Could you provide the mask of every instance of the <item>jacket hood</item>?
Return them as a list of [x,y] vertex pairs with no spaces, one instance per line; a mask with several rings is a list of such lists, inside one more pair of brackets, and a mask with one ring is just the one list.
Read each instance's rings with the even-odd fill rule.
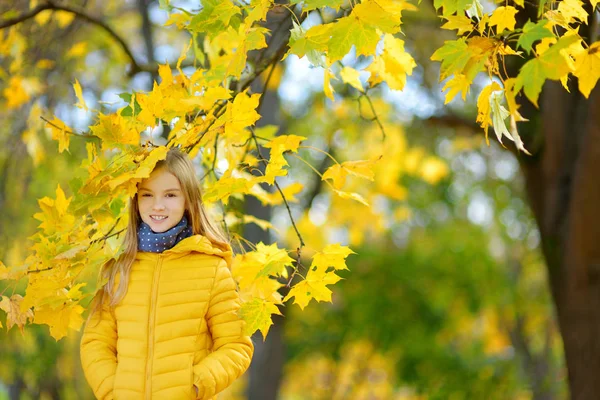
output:
[[172,248],[160,253],[138,252],[135,259],[152,259],[161,254],[165,256],[173,256],[177,258],[192,253],[199,253],[218,256],[224,259],[231,270],[232,254],[231,246],[228,245],[224,248],[213,243],[205,236],[199,234],[191,236],[180,241]]

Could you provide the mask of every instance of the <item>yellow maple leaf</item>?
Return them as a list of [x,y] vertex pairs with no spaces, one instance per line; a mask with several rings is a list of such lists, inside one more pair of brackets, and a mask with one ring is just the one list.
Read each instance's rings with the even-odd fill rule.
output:
[[[353,8],[352,15],[356,16],[361,25],[369,25],[377,28],[382,32],[392,34],[400,31],[401,18],[401,14],[399,11],[396,15],[383,8],[393,4],[390,0],[365,0],[358,4]],[[406,2],[401,2],[397,5],[404,4],[410,4]]]
[[144,159],[139,165],[135,173],[135,178],[145,178],[149,177],[155,166],[158,161],[165,160],[169,149],[165,146],[160,146],[154,148],[148,153]]
[[365,200],[363,196],[358,193],[342,191],[337,189],[333,189],[333,190],[336,194],[342,198],[347,199],[351,199],[357,201],[362,204],[368,207],[369,207],[369,203]]
[[337,270],[348,270],[345,259],[351,254],[357,254],[347,246],[343,246],[338,243],[327,245],[321,252],[317,252],[313,257],[312,265],[326,269],[329,267],[333,267]]
[[233,101],[228,103],[225,113],[219,117],[216,123],[216,126],[224,126],[225,136],[234,136],[243,131],[248,127],[253,125],[261,116],[255,111],[258,106],[261,93],[254,94],[250,96],[245,92],[237,94]]
[[300,145],[302,141],[306,140],[306,137],[295,135],[290,134],[288,135],[280,135],[276,137],[269,142],[264,145],[265,148],[277,149],[278,147],[282,151],[286,151],[297,152]]
[[566,24],[576,23],[577,20],[587,25],[588,14],[583,7],[583,2],[579,0],[564,0],[559,2],[557,12],[564,17]]
[[88,108],[83,97],[82,90],[80,84],[76,78],[74,85],[73,83],[73,87],[77,98],[79,102],[75,104],[76,107],[84,109],[86,111],[88,111]]
[[489,26],[496,26],[496,30],[497,34],[502,33],[504,29],[513,30],[516,24],[515,16],[518,11],[514,7],[510,6],[502,6],[495,9],[489,21]]
[[183,99],[180,101],[186,101],[193,100],[197,101],[197,104],[200,109],[208,109],[213,106],[217,101],[230,99],[232,97],[229,90],[221,86],[215,87],[207,88],[201,96],[190,98],[192,99]]
[[540,42],[536,45],[535,50],[538,56],[540,56],[547,50],[548,50],[551,45],[557,42],[557,39],[554,37],[544,37],[546,38],[542,38]]
[[341,164],[343,168],[351,174],[355,176],[374,181],[374,177],[375,173],[374,169],[375,165],[383,156],[380,156],[374,159],[366,160],[346,161]]
[[25,276],[27,271],[26,272],[26,267],[16,268],[7,268],[0,260],[0,281],[7,280],[18,280]]
[[50,331],[50,335],[57,341],[66,336],[69,329],[79,330],[83,322],[83,319],[81,315],[84,310],[82,306],[74,302],[69,302],[56,308],[52,308],[47,305],[35,308],[35,316],[33,322],[37,324],[48,324]]
[[73,197],[66,198],[66,197],[60,185],[57,185],[56,194],[56,199],[52,199],[48,197],[41,198],[38,202],[42,212],[34,214],[34,218],[42,222],[39,227],[43,229],[45,234],[50,235],[67,230],[67,228],[72,226],[75,221],[75,217],[68,212],[68,207]]
[[471,84],[471,82],[466,75],[460,74],[455,74],[452,78],[448,80],[442,90],[449,89],[445,96],[445,100],[444,104],[448,104],[460,91],[463,101],[465,99]]
[[306,137],[294,135],[280,135],[275,138],[264,145],[264,147],[271,149],[269,162],[265,171],[264,181],[273,185],[275,177],[287,175],[287,170],[283,168],[289,165],[282,154],[289,151],[295,153],[297,152],[301,142],[306,139]]
[[166,87],[171,86],[173,83],[173,78],[172,71],[169,64],[167,63],[165,64],[160,64],[158,68],[158,72],[161,79],[161,86]]
[[332,179],[333,188],[340,189],[345,185],[347,173],[355,176],[373,181],[375,172],[374,171],[375,163],[379,161],[382,156],[375,159],[367,160],[346,161],[340,164],[335,164],[328,168],[322,176],[322,180]]
[[172,12],[174,13],[170,13],[169,17],[165,23],[164,22],[164,26],[168,26],[174,24],[176,25],[178,29],[184,29],[187,25],[193,16],[192,14],[182,13],[178,13]]
[[[289,165],[287,161],[283,155],[283,151],[275,151],[271,151],[271,156],[266,168],[264,176],[262,177],[262,181],[270,184],[274,183],[276,177],[281,176],[286,176],[288,172],[285,168]],[[279,150],[279,148],[274,149]]]
[[340,72],[340,76],[343,82],[349,84],[361,92],[365,92],[363,86],[360,80],[360,72],[355,69],[351,67],[345,66]]
[[51,129],[52,137],[53,140],[57,140],[59,145],[58,150],[60,154],[65,150],[69,150],[70,135],[70,131],[68,127],[59,119],[55,115],[54,119],[46,124],[46,127]]
[[[252,194],[260,200],[263,205],[279,205],[283,203],[283,199],[279,192],[273,192],[255,193],[253,190]],[[288,203],[294,203],[300,201],[294,196],[299,193],[304,189],[304,185],[298,182],[295,182],[282,189],[282,191]]]
[[252,223],[260,227],[263,231],[268,231],[266,230],[270,229],[274,231],[278,234],[280,233],[278,229],[269,221],[258,218],[252,215],[243,215],[243,216],[240,222],[245,223],[243,224],[248,224]]
[[100,113],[98,116],[98,121],[90,127],[91,132],[102,140],[102,149],[105,150],[114,148],[118,145],[126,144],[137,145],[140,143],[140,132],[128,121],[118,113],[109,114],[107,115]]
[[341,189],[345,184],[347,175],[347,171],[339,164],[334,164],[328,168],[322,176],[322,180],[331,179],[333,187],[337,189]]
[[[137,192],[137,184],[141,179],[149,177],[157,162],[165,159],[168,151],[168,148],[164,146],[159,146],[151,149],[151,151],[142,153],[139,157],[141,160],[135,170],[129,170],[119,175],[114,175],[103,184],[106,185],[113,191],[118,187],[123,187],[131,197]],[[130,155],[125,155],[120,157],[120,163],[127,165],[132,165],[134,160]],[[99,197],[101,204],[104,204],[105,200]]]
[[372,73],[369,82],[372,86],[381,81],[385,81],[392,90],[402,90],[406,83],[407,76],[412,75],[412,71],[416,67],[416,63],[410,54],[405,51],[404,46],[404,41],[389,34],[384,35],[384,49],[381,56],[375,56],[372,64],[366,69]]
[[262,269],[258,272],[257,277],[266,276],[287,276],[287,267],[292,265],[293,260],[288,254],[287,250],[278,248],[277,243],[274,243],[270,245],[266,245],[261,242],[257,244],[254,254]]
[[576,56],[575,69],[574,75],[578,78],[579,91],[588,99],[593,88],[595,87],[597,82],[600,77],[600,40],[590,45],[588,50],[580,53]]
[[281,304],[282,295],[277,292],[283,285],[274,278],[266,274],[260,274],[263,268],[264,255],[259,254],[255,251],[235,256],[232,263],[232,274],[239,285],[242,294],[242,298],[259,298],[271,301],[277,304]]
[[273,324],[271,316],[274,314],[281,315],[280,311],[276,304],[270,301],[257,298],[254,298],[249,301],[242,303],[240,311],[240,316],[246,323],[244,329],[244,334],[251,335],[258,330],[260,330],[263,336],[263,340],[265,340],[271,325]]
[[213,185],[207,189],[203,195],[203,200],[206,202],[211,202],[222,201],[225,206],[228,202],[229,197],[233,195],[248,194],[260,178],[254,179],[249,179],[245,177],[222,177]]
[[464,15],[452,15],[445,17],[447,21],[441,28],[444,29],[451,30],[458,29],[457,35],[463,35],[464,33],[472,31],[474,28],[471,19]]
[[503,90],[497,82],[493,82],[482,90],[479,96],[477,101],[478,113],[476,121],[480,123],[480,126],[484,129],[486,140],[489,145],[488,132],[488,127],[492,124],[491,115],[491,109],[489,100],[491,95],[493,91]]
[[504,81],[504,92],[510,114],[514,117],[515,121],[528,121],[518,112],[519,106],[516,101],[516,96],[517,94],[515,90],[516,78],[510,78]]
[[27,309],[23,311],[21,308],[21,303],[23,299],[22,295],[17,294],[13,294],[10,298],[6,296],[1,297],[0,305],[0,309],[4,310],[7,314],[7,329],[10,330],[15,324],[20,330],[23,334],[23,329],[28,319],[31,320],[33,319],[33,313],[31,309]]
[[310,269],[305,279],[295,284],[283,300],[285,302],[294,296],[294,304],[296,304],[303,310],[313,298],[318,302],[326,301],[327,302],[331,302],[332,291],[327,286],[338,282],[341,278],[333,272],[324,272],[320,269],[315,270]]

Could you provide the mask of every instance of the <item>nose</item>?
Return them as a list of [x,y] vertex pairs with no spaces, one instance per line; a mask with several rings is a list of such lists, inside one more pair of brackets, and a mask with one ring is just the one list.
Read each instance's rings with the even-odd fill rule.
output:
[[166,208],[159,197],[157,197],[153,204],[153,205],[152,209],[156,211],[163,210]]

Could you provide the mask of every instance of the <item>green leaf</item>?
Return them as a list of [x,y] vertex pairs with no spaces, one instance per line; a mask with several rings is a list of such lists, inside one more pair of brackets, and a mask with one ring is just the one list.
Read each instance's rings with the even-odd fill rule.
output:
[[452,74],[457,74],[461,73],[473,54],[472,53],[464,38],[452,41],[445,41],[443,46],[435,51],[431,58],[434,61],[441,61],[440,76],[440,81],[445,79]]
[[290,4],[294,5],[302,3],[303,4],[302,8],[304,12],[315,10],[320,8],[329,7],[338,10],[347,1],[343,0],[291,0]]
[[[289,43],[289,50],[286,56],[291,53],[296,55],[300,58],[306,56],[311,63],[316,66],[326,67],[322,56],[327,48],[328,36],[321,34],[309,37],[304,29],[293,20],[293,26]],[[331,25],[320,25],[312,28],[307,32],[315,33],[318,29],[319,31],[327,30]]]
[[113,199],[110,204],[109,207],[112,213],[115,218],[119,216],[121,212],[121,211],[125,205],[125,203],[121,198],[117,197],[118,198]]
[[231,18],[236,15],[241,13],[240,8],[236,6],[229,0],[203,0],[202,3],[203,7],[202,11],[193,17],[188,28],[191,32],[205,32],[211,35],[214,35],[226,30]]
[[517,44],[520,47],[524,49],[529,53],[531,52],[533,43],[546,37],[552,37],[555,35],[549,30],[544,26],[549,22],[546,20],[540,20],[537,24],[530,21],[527,21],[523,28],[523,33],[519,37]]
[[[128,116],[138,115],[141,111],[142,109],[136,98],[134,105],[135,110],[132,110],[131,106],[130,105],[122,109],[120,115],[130,117]],[[117,95],[127,103],[130,104],[131,100],[132,94],[128,93],[121,93]]]
[[251,28],[246,37],[246,47],[247,51],[260,49],[268,46],[265,39],[265,35],[269,33],[269,29],[262,27],[257,27],[255,28]]
[[560,51],[581,39],[576,35],[562,36],[558,42],[549,48],[538,57],[530,60],[524,65],[520,71],[515,84],[515,93],[523,88],[525,94],[534,105],[538,106],[537,101],[543,85],[546,79],[558,80],[565,76],[570,72],[570,68],[566,58]]
[[165,10],[169,12],[172,11],[173,7],[170,4],[170,0],[159,0],[159,8]]
[[537,100],[542,89],[543,83],[545,82],[546,78],[543,67],[538,58],[535,58],[528,61],[521,69],[518,76],[515,88],[517,92],[522,87],[527,98],[537,107],[538,105]]
[[351,14],[350,16],[341,18],[331,27],[331,36],[328,48],[328,55],[331,62],[341,60],[351,49],[354,44],[357,55],[374,55],[377,44],[380,40],[380,36],[377,32],[375,28],[369,25],[362,24],[360,20],[355,16]]
[[251,335],[258,330],[260,330],[265,340],[270,327],[273,323],[270,316],[273,314],[281,315],[277,305],[269,301],[257,298],[254,298],[249,301],[242,303],[240,311],[240,316],[246,323],[244,329],[245,334]]
[[83,185],[83,179],[80,177],[75,177],[69,181],[69,189],[70,187],[72,193],[78,193],[81,188]]
[[442,16],[448,16],[456,14],[457,15],[463,15],[466,10],[472,6],[473,0],[434,0],[434,6],[436,9],[443,8]]

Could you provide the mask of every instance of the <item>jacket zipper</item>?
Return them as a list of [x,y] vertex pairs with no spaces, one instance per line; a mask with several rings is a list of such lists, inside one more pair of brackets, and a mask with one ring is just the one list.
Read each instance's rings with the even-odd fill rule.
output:
[[158,255],[158,259],[157,264],[153,272],[153,278],[150,303],[150,310],[148,322],[148,340],[147,357],[146,370],[145,399],[152,399],[152,389],[151,384],[153,364],[154,336],[154,332],[156,313],[156,307],[158,288],[158,282],[160,278],[160,274],[162,265],[162,255]]

